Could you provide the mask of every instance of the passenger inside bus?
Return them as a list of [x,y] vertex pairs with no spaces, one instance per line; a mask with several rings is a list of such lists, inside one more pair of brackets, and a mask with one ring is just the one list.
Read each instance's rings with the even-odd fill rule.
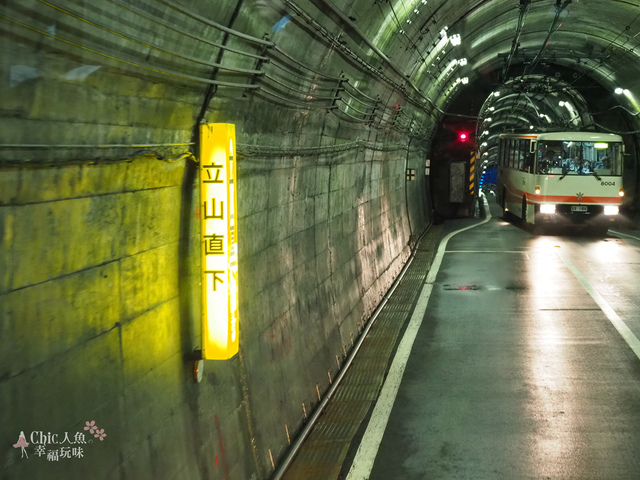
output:
[[595,166],[593,167],[596,169],[609,169],[611,164],[611,163],[610,159],[606,156],[604,158],[600,159],[597,161]]
[[550,169],[552,167],[555,165],[555,152],[552,150],[547,150],[544,154],[544,156],[539,160],[538,165],[538,174],[546,174],[550,172]]
[[602,159],[598,159],[593,166],[593,169],[596,174],[603,175],[612,175],[612,164],[611,160],[608,156],[604,156]]
[[570,174],[578,174],[581,170],[581,164],[580,160],[577,156],[572,158],[568,158],[563,161],[562,170],[563,175]]

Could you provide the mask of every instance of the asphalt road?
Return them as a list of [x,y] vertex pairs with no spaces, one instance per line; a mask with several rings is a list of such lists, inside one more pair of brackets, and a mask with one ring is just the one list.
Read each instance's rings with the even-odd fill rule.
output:
[[[450,239],[413,347],[369,478],[376,480],[569,478],[576,479],[640,479],[640,345],[635,343],[640,336],[640,233],[627,232],[638,239],[610,232],[606,237],[560,234],[535,235],[515,223],[505,222],[494,204],[490,222],[456,235]],[[469,219],[447,224],[449,229],[471,225]]]

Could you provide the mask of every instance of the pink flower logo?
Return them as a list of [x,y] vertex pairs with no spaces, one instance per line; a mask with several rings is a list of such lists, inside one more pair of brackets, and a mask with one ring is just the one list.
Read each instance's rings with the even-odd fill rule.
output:
[[95,421],[94,420],[90,421],[92,422],[86,421],[86,425],[84,428],[84,430],[89,430],[91,434],[94,434],[96,430],[97,432],[98,427],[95,425]]
[[103,441],[105,436],[107,436],[105,432],[104,434],[104,429],[99,429],[99,431],[96,427],[96,432],[94,436],[95,438],[99,438],[101,442],[102,441]]

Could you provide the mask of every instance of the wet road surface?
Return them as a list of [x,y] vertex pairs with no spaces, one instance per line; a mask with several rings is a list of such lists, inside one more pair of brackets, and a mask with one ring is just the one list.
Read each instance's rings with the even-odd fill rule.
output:
[[[369,478],[377,480],[520,478],[640,479],[640,347],[634,343],[640,335],[640,240],[612,233],[603,238],[580,235],[534,235],[516,224],[505,222],[494,204],[490,222],[456,235],[449,240],[428,304],[424,319],[419,329]],[[471,225],[471,220],[451,222],[450,229]]]

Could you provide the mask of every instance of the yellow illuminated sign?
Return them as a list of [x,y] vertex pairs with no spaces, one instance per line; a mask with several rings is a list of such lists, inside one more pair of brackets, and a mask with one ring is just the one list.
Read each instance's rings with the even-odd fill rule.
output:
[[202,358],[219,360],[231,358],[238,352],[239,339],[238,284],[237,199],[236,185],[235,128],[234,124],[202,124],[200,131],[201,240],[202,246],[202,280],[203,302],[202,341]]
[[597,149],[607,149],[608,147],[608,143],[594,143],[594,148]]

